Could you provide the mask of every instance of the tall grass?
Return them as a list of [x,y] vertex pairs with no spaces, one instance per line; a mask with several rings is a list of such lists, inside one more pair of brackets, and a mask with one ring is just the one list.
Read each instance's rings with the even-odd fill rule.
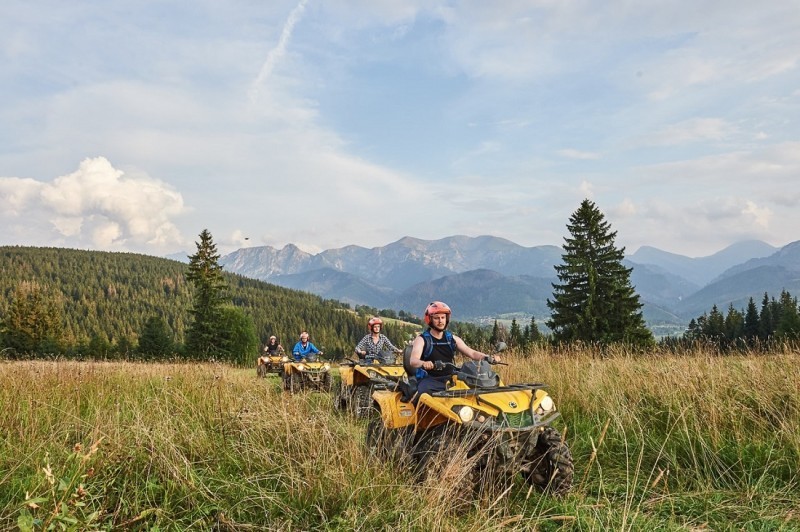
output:
[[0,363],[0,529],[57,526],[78,529],[105,528],[327,530],[355,529],[476,530],[528,529],[621,530],[747,529],[752,530],[800,529],[800,374],[798,354],[789,350],[766,356],[720,357],[701,351],[684,356],[574,350],[510,353],[502,373],[507,382],[545,382],[563,415],[556,425],[563,432],[576,460],[575,486],[563,499],[543,496],[520,481],[501,493],[481,498],[469,509],[452,506],[453,485],[433,479],[417,481],[404,467],[367,459],[363,447],[365,424],[334,413],[331,398],[323,394],[285,395],[277,378],[255,379],[255,371],[217,365],[51,362]]

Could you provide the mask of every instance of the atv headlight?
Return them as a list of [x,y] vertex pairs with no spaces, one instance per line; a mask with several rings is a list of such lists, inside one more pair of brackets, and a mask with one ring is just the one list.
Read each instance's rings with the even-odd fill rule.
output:
[[285,362],[284,363],[289,361],[289,360],[288,356],[284,356],[281,358],[281,362]]
[[553,410],[555,406],[553,401],[550,396],[545,396],[541,401],[537,410],[537,414],[544,414],[549,412]]
[[331,366],[330,365],[329,363],[326,363],[323,365],[323,369],[327,371],[328,370],[329,370]]
[[475,411],[472,407],[468,406],[457,406],[452,409],[458,414],[458,415],[462,422],[469,422],[473,420],[475,415]]
[[303,364],[299,364],[298,363],[297,368],[299,371],[304,371],[305,367]]
[[373,378],[377,377],[378,373],[374,370],[371,370],[371,369],[367,371],[367,374],[369,378]]

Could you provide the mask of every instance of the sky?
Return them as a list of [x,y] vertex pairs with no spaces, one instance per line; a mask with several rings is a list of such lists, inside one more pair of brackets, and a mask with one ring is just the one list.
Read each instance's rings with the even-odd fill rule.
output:
[[454,235],[494,235],[524,246],[563,245],[569,219],[585,198],[593,201],[617,234],[615,244],[633,254],[642,244],[693,257],[708,256],[738,241],[757,239],[779,247],[800,239],[800,12],[796,0],[678,0],[634,2],[627,0],[446,1],[358,0],[195,0],[191,1],[3,0],[0,8],[0,245],[50,246],[165,255],[194,250],[201,231],[209,229],[221,254],[245,247],[296,245],[310,253],[345,246],[381,247],[406,236],[432,240]]

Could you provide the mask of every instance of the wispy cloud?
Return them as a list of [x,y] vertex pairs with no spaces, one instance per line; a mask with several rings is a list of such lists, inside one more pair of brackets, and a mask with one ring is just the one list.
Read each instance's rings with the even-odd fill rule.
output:
[[657,131],[643,141],[645,144],[658,145],[674,145],[702,141],[720,141],[738,132],[736,128],[722,119],[716,118],[694,118],[679,123],[666,126]]
[[601,156],[599,153],[583,151],[568,148],[564,149],[558,150],[557,154],[560,156],[571,159],[584,160],[595,160],[600,158]]
[[300,20],[305,10],[307,0],[301,0],[291,12],[284,25],[277,45],[270,51],[257,76],[250,86],[249,95],[252,104],[257,100],[259,92],[263,84],[268,80],[277,64],[286,54],[286,51],[295,26]]

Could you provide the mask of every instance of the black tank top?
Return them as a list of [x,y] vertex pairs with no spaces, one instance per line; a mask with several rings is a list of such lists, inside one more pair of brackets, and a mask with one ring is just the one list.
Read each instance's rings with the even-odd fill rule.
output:
[[278,343],[274,344],[268,344],[267,347],[267,352],[270,356],[277,352],[279,345]]
[[[441,339],[437,339],[431,335],[430,338],[432,341],[432,350],[430,356],[425,358],[426,360],[436,362],[437,360],[448,363],[454,363],[455,357],[455,353],[447,340],[447,336],[445,334]],[[433,370],[426,370],[430,376],[435,377],[449,376],[454,371],[449,367],[442,370],[431,369]]]

